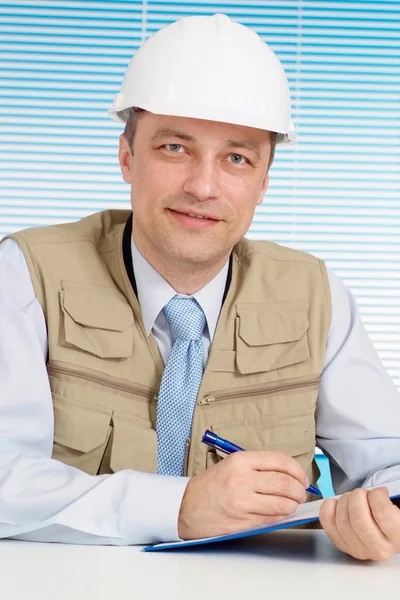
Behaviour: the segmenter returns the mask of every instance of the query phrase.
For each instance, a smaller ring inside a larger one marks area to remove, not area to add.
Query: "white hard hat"
[[[286,143],[295,141],[295,134],[290,119],[290,99],[287,79],[283,67],[273,51],[261,39],[256,32],[243,25],[232,21],[226,14],[216,14],[212,16],[196,16],[183,18],[161,29],[143,43],[129,63],[119,92],[116,96],[109,114],[114,120],[126,122],[131,108],[136,107],[158,114],[203,119],[258,128],[278,133],[277,143]]]

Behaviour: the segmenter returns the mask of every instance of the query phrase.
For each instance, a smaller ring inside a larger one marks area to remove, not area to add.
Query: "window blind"
[[[122,127],[108,119],[107,112],[132,54],[144,40],[160,28],[183,16],[224,12],[233,19],[251,27],[274,49],[286,69],[291,90],[293,119],[298,132],[298,145],[278,150],[271,172],[271,183],[262,206],[258,207],[248,238],[267,239],[321,256],[348,284],[356,296],[366,328],[388,372],[400,388],[400,3],[396,0],[377,2],[292,0],[275,2],[256,0],[252,2],[134,1],[24,1],[11,0],[0,4],[0,236],[22,228],[74,220],[101,209],[129,207],[129,191],[120,174],[117,158],[117,141]]]

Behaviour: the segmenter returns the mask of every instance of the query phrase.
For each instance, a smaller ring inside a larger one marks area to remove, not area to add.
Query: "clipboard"
[[[324,499],[314,501],[299,505],[297,511],[285,519],[273,524],[260,526],[243,530],[236,533],[192,540],[162,543],[147,546],[142,549],[145,552],[155,552],[185,548],[201,545],[212,544],[219,542],[248,537],[288,528],[318,521],[319,517],[319,510]],[[365,489],[374,489],[377,487],[387,487],[391,499],[400,498],[400,480],[367,488]],[[338,498],[341,496],[332,496]]]

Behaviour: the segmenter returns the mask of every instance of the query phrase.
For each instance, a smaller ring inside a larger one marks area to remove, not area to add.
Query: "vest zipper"
[[[79,370],[73,368],[60,366],[49,361],[47,365],[47,370],[49,375],[57,376],[57,374],[68,375],[87,381],[99,384],[109,388],[130,393],[151,401],[156,402],[158,397],[158,396],[152,389],[142,385],[134,385],[123,382],[113,377],[107,378],[92,372]]]
[[[188,467],[189,457],[189,452],[191,439],[189,437],[186,441],[185,448],[184,468],[184,476],[187,476]]]
[[[279,385],[273,385],[268,386],[268,384],[251,389],[247,389],[241,392],[234,388],[221,393],[216,392],[205,396],[198,401],[198,404],[202,406],[208,406],[213,404],[216,402],[223,402],[240,400],[255,396],[270,394],[280,391],[285,391],[289,390],[316,386],[320,381],[321,377],[313,377],[315,378],[305,381],[300,381],[289,383],[283,383]]]

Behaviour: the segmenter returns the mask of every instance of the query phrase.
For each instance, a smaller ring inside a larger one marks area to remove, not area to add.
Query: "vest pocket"
[[[52,458],[73,466],[94,476],[98,472],[111,431],[111,414],[98,408],[87,407],[73,403],[53,393],[54,423],[54,442]]]
[[[267,428],[263,430],[262,426],[253,428],[228,428],[221,427],[215,428],[215,432],[222,437],[247,450],[256,450],[281,451],[295,459],[306,468],[313,458],[315,450],[315,437],[311,436],[295,439],[288,440],[285,435],[278,441],[279,436],[275,435],[275,442],[271,444],[271,431]],[[228,455],[218,450],[207,450],[206,459],[206,468],[209,468],[224,459]],[[304,414],[304,422],[307,423],[308,417]]]
[[[202,429],[210,429],[218,435],[247,450],[278,450],[296,459],[304,468],[308,468],[315,452],[315,405],[320,379],[320,375],[312,378],[297,378],[214,392],[200,399],[199,404],[202,408]],[[208,449],[205,459],[207,469],[227,456],[222,451]]]
[[[113,414],[113,439],[111,453],[110,464],[111,470],[115,472],[124,469],[133,469],[139,471],[153,473],[157,473],[157,435],[151,424],[143,420],[143,425],[138,418],[133,419],[127,416],[122,417],[115,413]]]
[[[74,365],[50,361],[47,366],[51,384],[55,421],[53,458],[74,466],[91,474],[103,474],[125,469],[132,469],[156,474],[157,464],[157,433],[152,427],[155,422],[156,404],[156,390]]]
[[[236,308],[237,315],[235,336],[236,340],[236,364],[238,371],[242,374],[265,372],[308,361],[310,356],[307,334],[309,327],[309,321],[303,300],[293,300],[289,301],[257,304],[238,304]]]
[[[125,414],[103,410],[97,406],[76,404],[53,393],[53,402],[55,423],[54,428],[54,441],[52,458],[91,474],[116,472],[123,469],[132,469],[145,472],[157,473],[157,435],[151,424],[143,419]]]
[[[116,289],[103,286],[94,286],[65,280],[61,282],[60,301],[62,316],[60,338],[61,345],[74,347],[102,358],[126,358],[132,355],[133,337],[133,325],[134,319],[132,310],[124,297]]]

